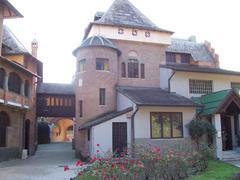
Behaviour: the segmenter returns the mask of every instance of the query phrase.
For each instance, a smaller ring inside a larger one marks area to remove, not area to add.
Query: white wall
[[[138,29],[135,28],[138,32],[137,36],[133,36],[132,33],[133,28],[123,28],[124,30],[124,34],[118,34],[118,28],[117,26],[113,27],[115,26],[98,25],[94,24],[91,29],[90,33],[89,33],[88,37],[90,37],[94,35],[99,35],[108,38],[113,39],[124,40],[142,42],[147,42],[152,43],[165,44],[170,45],[171,43],[171,34],[163,32],[154,31]],[[147,31],[151,33],[150,37],[145,37],[145,32]]]
[[[232,88],[231,87],[231,82],[240,82],[240,76],[225,75],[217,74],[203,73],[183,72],[176,72],[171,81],[171,92],[175,92],[186,97],[194,97],[201,96],[201,94],[190,94],[189,91],[189,79],[209,80],[212,80],[213,82],[213,92],[219,91]]]
[[[168,90],[169,86],[168,88],[168,80],[172,74],[174,72],[170,69],[164,68],[160,68],[160,88],[165,89],[163,90]]]
[[[130,146],[131,140],[131,119],[127,118],[127,114],[123,114],[123,115],[117,117],[111,120],[105,122],[96,126],[92,127],[91,135],[92,147],[91,156],[93,156],[97,154],[97,150],[101,150],[100,151],[99,155],[103,156],[105,152],[110,151],[112,151],[112,123],[115,122],[127,122],[127,135],[128,143]],[[95,146],[100,143],[100,147]]]
[[[134,107],[135,104],[128,98],[122,94],[118,92],[117,95],[117,110],[120,111],[125,109],[129,107]]]
[[[144,139],[148,138],[150,139],[151,138],[150,123],[150,112],[182,112],[183,114],[183,131],[184,137],[189,137],[188,128],[187,130],[186,126],[195,116],[195,108],[193,107],[140,107],[139,110],[135,116],[135,138],[144,138]]]

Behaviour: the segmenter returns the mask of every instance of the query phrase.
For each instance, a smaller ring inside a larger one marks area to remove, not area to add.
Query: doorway
[[[224,151],[233,150],[232,133],[231,118],[232,117],[228,116],[225,115],[221,117],[221,123],[222,139],[222,150]]]
[[[127,146],[127,123],[125,122],[115,122],[113,123],[112,124],[112,144],[113,152],[115,152],[120,155],[121,155],[122,151],[123,153],[124,151]]]
[[[29,146],[30,142],[29,144],[30,136],[30,121],[28,118],[25,122],[25,142],[24,149],[27,149],[28,150],[28,156],[30,152],[29,151],[30,150]]]

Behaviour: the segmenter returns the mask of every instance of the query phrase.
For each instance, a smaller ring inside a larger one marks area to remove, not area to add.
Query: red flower
[[[114,168],[117,166],[114,164],[113,163],[111,167]]]
[[[79,172],[78,175],[78,176],[82,176],[83,174],[83,172]]]
[[[82,166],[83,164],[81,160],[77,160],[76,162],[76,166]]]
[[[99,153],[99,150],[97,150],[97,153]]]
[[[107,176],[105,176],[105,180],[109,180],[109,177]]]
[[[101,145],[99,144],[95,145],[98,147]]]
[[[117,180],[117,177],[115,176],[114,175],[113,180]]]
[[[69,167],[68,166],[64,166],[64,171],[68,171],[69,169]]]

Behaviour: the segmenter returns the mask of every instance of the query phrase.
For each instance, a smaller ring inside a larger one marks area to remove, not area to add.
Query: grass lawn
[[[208,169],[204,172],[194,176],[189,177],[189,179],[187,180],[228,180],[232,178],[236,173],[240,172],[240,168],[234,166],[230,164],[224,163],[225,162],[211,160],[210,162],[209,160],[209,165]]]

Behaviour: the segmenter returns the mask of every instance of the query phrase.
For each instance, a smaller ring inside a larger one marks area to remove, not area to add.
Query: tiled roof
[[[239,89],[226,89],[228,90],[224,90],[216,92],[215,92],[205,95],[198,97],[193,98],[193,101],[201,105],[201,108],[198,108],[197,110],[199,114],[199,115],[203,116],[210,115],[218,113],[222,113],[226,110],[225,109],[229,107],[229,106],[230,105],[226,106],[226,101],[228,105],[229,104],[229,100],[235,102],[239,107],[240,103]],[[235,99],[235,100],[232,99],[236,98]]]
[[[134,102],[136,104],[140,106],[179,106],[192,107],[197,105],[191,100],[187,98],[174,93],[163,90],[160,88],[137,87],[136,87],[117,87],[117,89],[120,93],[124,95]]]
[[[7,0],[0,0],[0,3],[3,7],[3,12],[4,12],[3,14],[4,18],[12,18],[19,17],[23,17],[23,16],[11,3]]]
[[[21,65],[15,62],[4,57],[0,56],[0,64],[3,62],[11,65],[12,66],[13,66],[17,69],[23,72],[27,73],[36,77],[41,78],[40,76],[28,70],[28,69]]]
[[[152,30],[170,33],[172,33],[172,32],[158,27],[152,22],[144,15],[131,3],[127,0],[115,0],[109,9],[104,14],[100,19],[94,22],[93,23],[93,24],[112,25],[123,26],[137,28]]]
[[[17,54],[28,53],[27,49],[23,46],[23,45],[11,31],[5,24],[3,27],[3,42],[2,42],[5,47],[6,47],[4,52],[2,53],[5,54]]]
[[[84,40],[80,46],[81,47],[79,47],[73,51],[74,56],[75,55],[77,51],[78,50],[82,48],[91,47],[106,47],[111,48],[117,51],[119,55],[120,53],[121,55],[121,51],[108,39],[101,36],[93,36],[91,37],[87,38],[89,39]]]
[[[65,84],[49,83],[42,83],[40,84],[39,85],[37,91],[38,94],[52,94],[69,95],[73,95],[75,94],[74,90],[74,86],[71,84]]]
[[[114,111],[105,113],[99,116],[94,118],[83,124],[79,127],[79,130],[87,129],[93,126],[95,126],[102,123],[112,119],[119,116],[127,113],[133,110],[134,109],[130,107],[128,108],[127,108],[121,111]]]
[[[181,39],[176,39],[172,38],[171,45],[165,50],[168,52],[180,53],[184,53],[191,54],[191,55],[195,61],[213,61],[213,57],[212,56],[207,49],[203,43],[198,43],[193,41]]]
[[[238,75],[239,77],[240,73],[240,72],[236,71],[227,70],[218,68],[202,67],[201,67],[197,65],[184,65],[178,64],[180,65],[175,64],[173,65],[160,65],[161,68],[165,68],[172,69],[176,71],[191,72],[208,73],[216,74],[231,75]]]

